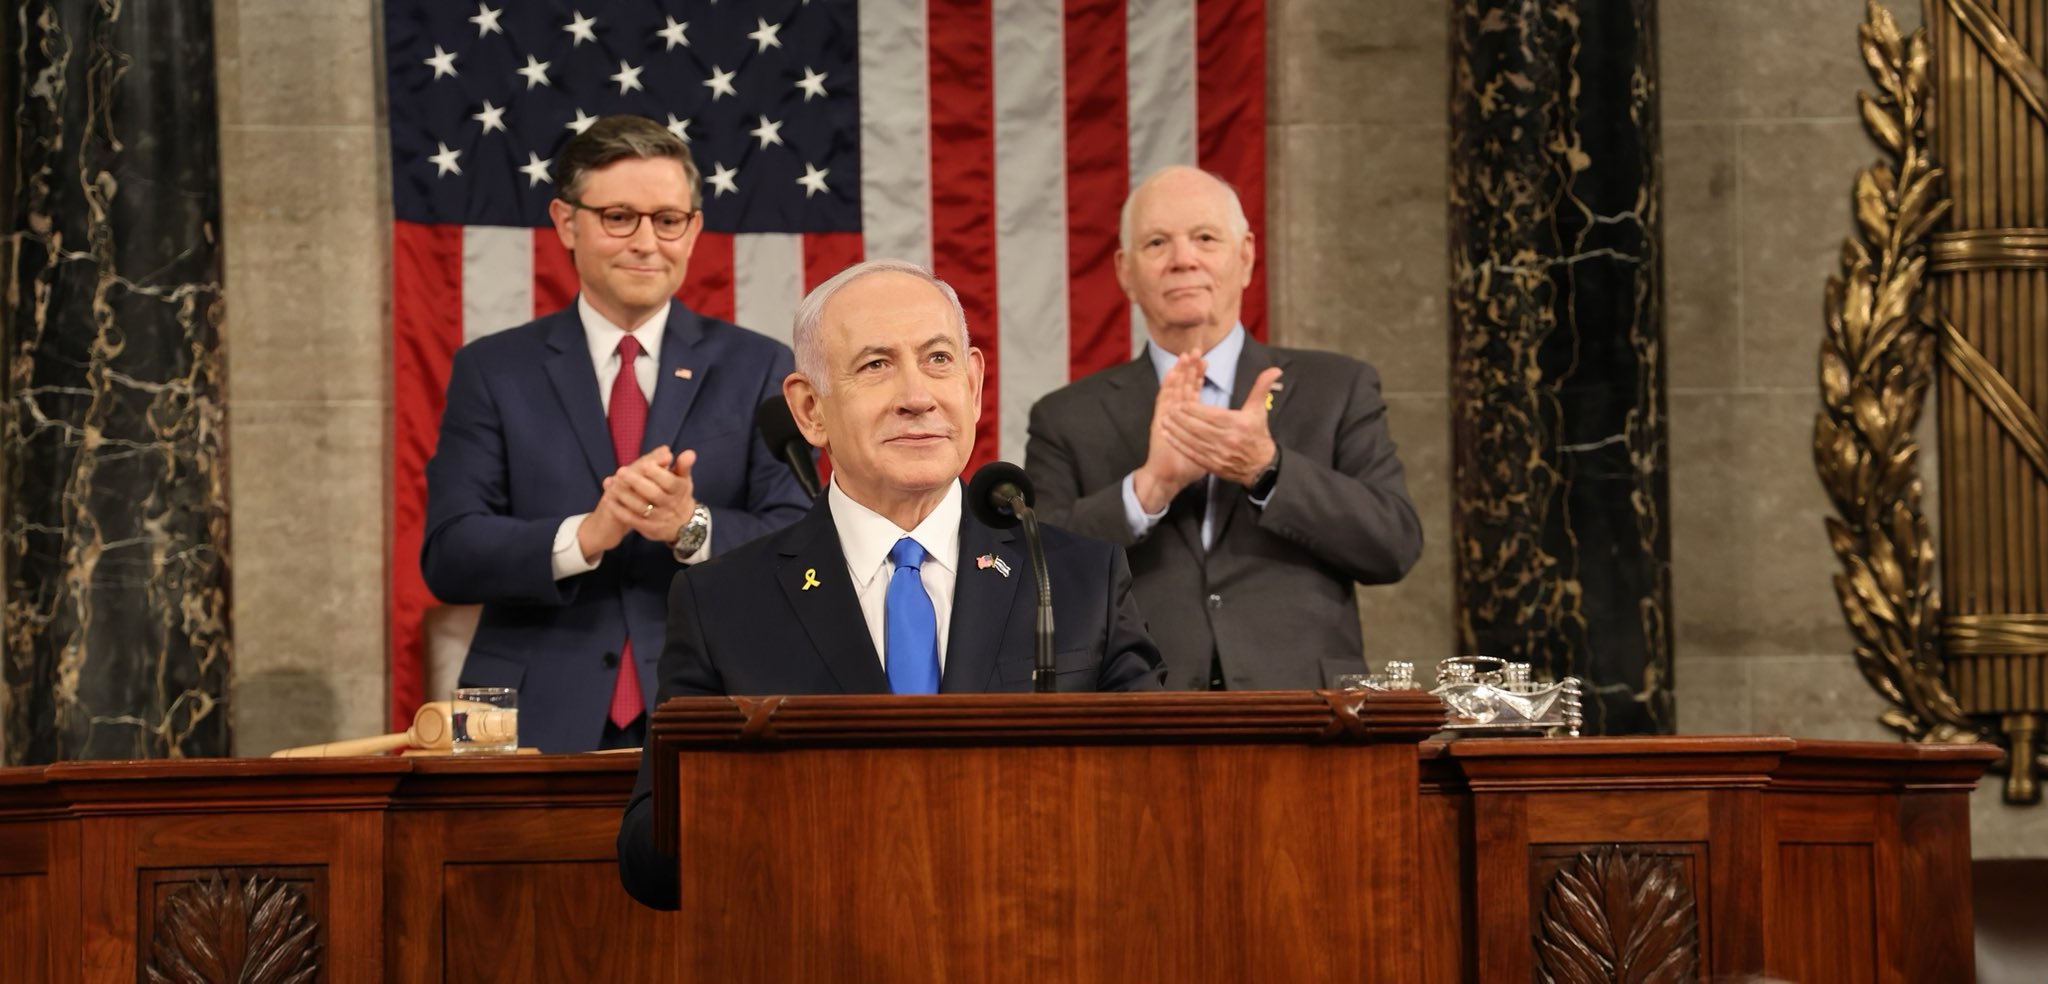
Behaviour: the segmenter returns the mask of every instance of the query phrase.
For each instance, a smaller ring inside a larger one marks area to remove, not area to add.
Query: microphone
[[[978,470],[968,484],[966,499],[972,515],[990,528],[1005,529],[1022,525],[1037,593],[1037,618],[1035,628],[1035,660],[1033,678],[1035,693],[1055,692],[1057,672],[1053,652],[1054,622],[1049,578],[1037,519],[1032,508],[1034,488],[1026,473],[1018,465],[996,460]]]
[[[778,395],[764,400],[757,408],[755,420],[758,431],[765,444],[781,456],[795,475],[806,494],[814,500],[820,493],[820,484],[810,446],[801,433],[785,398]]]

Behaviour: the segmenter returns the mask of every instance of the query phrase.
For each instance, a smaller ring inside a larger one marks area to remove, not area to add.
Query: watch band
[[[689,521],[681,526],[671,544],[672,552],[678,562],[686,562],[702,548],[708,537],[710,522],[710,512],[707,506],[700,502],[694,508]]]
[[[1256,478],[1254,482],[1247,490],[1248,496],[1254,500],[1264,500],[1271,495],[1277,482],[1281,454],[1277,445],[1274,456]]]

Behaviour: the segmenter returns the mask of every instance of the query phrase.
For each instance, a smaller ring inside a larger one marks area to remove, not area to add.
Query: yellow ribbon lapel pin
[[[801,586],[800,590],[807,591],[813,588],[821,586],[821,582],[818,581],[815,568],[807,568],[804,573],[804,580]]]

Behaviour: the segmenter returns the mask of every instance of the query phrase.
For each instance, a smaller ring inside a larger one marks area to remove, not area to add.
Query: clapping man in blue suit
[[[899,693],[973,693],[1032,690],[1035,599],[1024,544],[1013,532],[983,525],[966,506],[958,476],[970,458],[982,393],[983,355],[971,345],[955,291],[924,269],[902,261],[874,260],[852,267],[817,287],[799,307],[795,327],[797,370],[782,390],[806,439],[833,457],[832,486],[800,522],[675,578],[659,695]],[[1165,672],[1133,598],[1130,571],[1118,547],[1045,526],[1043,544],[1057,618],[1053,642],[1060,690],[1158,690]],[[623,821],[618,844],[623,881],[634,896],[652,907],[677,907],[676,861],[659,857],[652,843],[651,774],[644,754],[640,778]]]
[[[791,472],[754,434],[751,416],[761,400],[777,394],[794,363],[790,349],[771,339],[691,311],[673,299],[703,223],[699,175],[683,142],[652,119],[624,115],[603,117],[566,143],[556,160],[550,217],[578,272],[579,292],[574,306],[472,342],[454,355],[437,449],[427,468],[428,512],[422,554],[424,581],[442,601],[484,605],[458,684],[521,690],[521,742],[552,753],[641,744],[663,638],[667,589],[678,570],[793,522],[810,504]]]

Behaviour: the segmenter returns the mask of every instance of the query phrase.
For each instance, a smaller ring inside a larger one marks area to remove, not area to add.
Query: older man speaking
[[[972,450],[983,379],[983,354],[971,345],[955,291],[918,265],[879,259],[851,267],[813,290],[798,310],[794,335],[796,369],[782,389],[806,440],[830,453],[834,471],[826,496],[797,524],[680,574],[673,583],[658,700],[677,695],[984,692],[1032,690],[1034,603],[1023,545],[971,518],[958,477]],[[1054,642],[1060,690],[1141,690],[1161,687],[1161,662],[1132,598],[1130,576],[1121,549],[1045,527],[1044,547],[1058,619]],[[622,824],[619,845],[622,879],[635,898],[662,909],[676,906],[674,863],[655,854],[651,838],[650,776],[644,755],[641,777]]]

